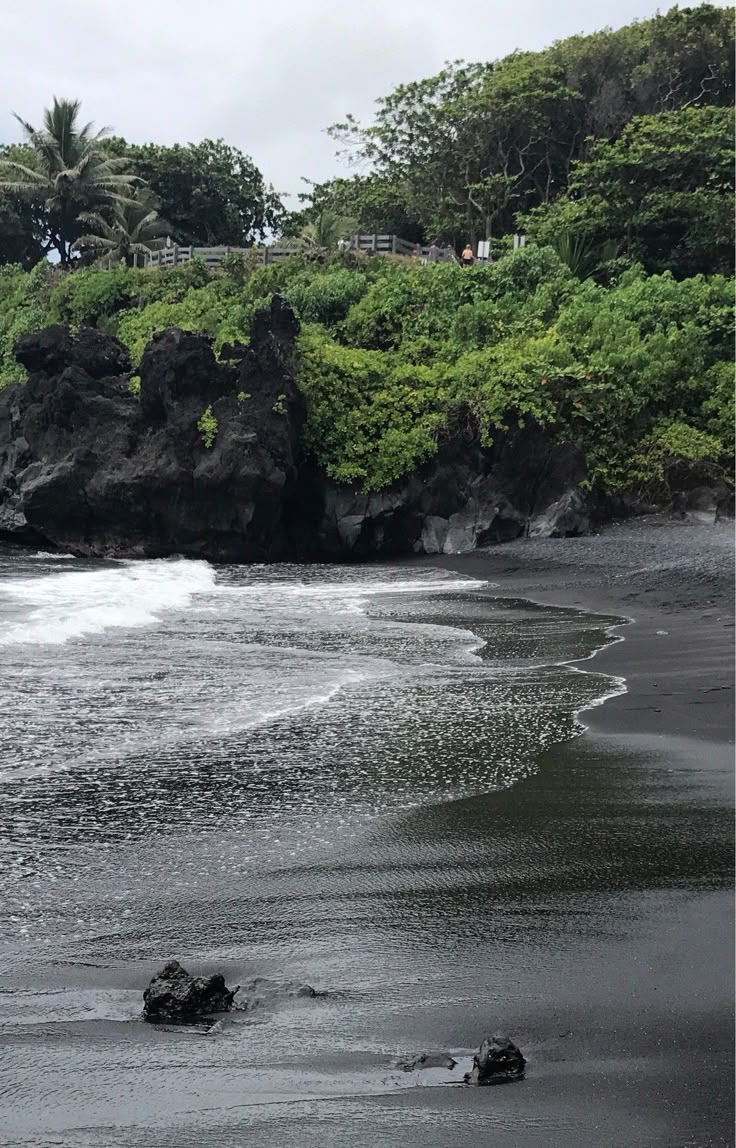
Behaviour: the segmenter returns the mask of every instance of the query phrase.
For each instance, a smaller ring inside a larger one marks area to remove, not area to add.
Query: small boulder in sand
[[[153,977],[144,993],[144,1020],[156,1024],[182,1025],[195,1023],[215,1013],[230,1011],[237,988],[229,990],[221,974],[198,977],[191,976],[176,960],[167,963],[162,970]]]
[[[472,1071],[465,1074],[465,1083],[473,1085],[490,1085],[520,1079],[524,1076],[526,1061],[518,1047],[506,1035],[496,1035],[484,1039],[474,1058]]]
[[[396,1067],[406,1072],[435,1068],[439,1068],[451,1070],[458,1064],[448,1052],[423,1052],[402,1058],[396,1062]]]

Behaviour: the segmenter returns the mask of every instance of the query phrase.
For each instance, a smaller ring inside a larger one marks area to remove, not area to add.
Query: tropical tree
[[[172,239],[179,244],[249,246],[279,227],[284,208],[279,198],[250,157],[220,140],[205,139],[195,144],[166,146],[154,144],[133,145],[118,137],[105,140],[104,146],[108,154],[126,158],[142,181],[149,186],[159,200],[161,213],[171,226]]]
[[[540,244],[555,245],[563,234],[575,235],[579,242],[599,251],[614,242],[630,261],[640,262],[649,272],[669,271],[682,278],[701,273],[732,273],[734,236],[734,110],[724,107],[692,107],[681,110],[634,118],[615,141],[596,140],[587,159],[573,167],[568,192],[549,205],[539,207],[519,219],[519,227]]]
[[[305,180],[310,191],[300,193],[298,197],[302,207],[288,216],[282,224],[282,235],[287,236],[299,236],[306,224],[314,222],[323,210],[328,209],[339,215],[355,221],[355,229],[365,233],[386,233],[399,236],[413,243],[423,243],[426,232],[407,208],[407,191],[400,183],[372,174],[357,174],[350,178],[335,178],[321,183]]]
[[[81,124],[79,120],[80,101],[54,98],[51,108],[44,111],[43,126],[39,130],[16,114],[31,150],[27,163],[14,158],[0,159],[0,190],[32,200],[41,200],[44,206],[44,233],[42,246],[45,253],[56,251],[62,266],[72,262],[74,243],[81,233],[82,216],[129,201],[139,180],[132,172],[130,160],[125,157],[111,157],[101,145],[108,129],[95,130],[93,123]]]
[[[158,201],[148,188],[138,187],[130,200],[116,203],[109,213],[84,213],[79,219],[90,226],[91,230],[75,240],[72,248],[84,252],[90,251],[95,254],[97,263],[106,266],[121,262],[132,265],[137,255],[148,255],[161,246],[170,226],[158,215]]]
[[[563,196],[575,165],[589,158],[596,140],[615,141],[633,117],[732,107],[734,92],[733,9],[703,4],[609,31],[567,39],[542,52],[515,53],[493,63],[450,62],[438,75],[399,86],[378,102],[373,122],[365,127],[351,116],[327,129],[345,155],[360,168],[353,187],[360,196],[390,188],[393,201],[401,204],[406,217],[415,220],[426,235],[453,242],[500,237],[515,230],[515,217]]]
[[[43,258],[44,253],[41,246],[42,230],[41,223],[44,216],[44,205],[42,200],[33,200],[0,188],[0,264],[17,264],[29,268]],[[0,145],[0,160],[16,160],[22,163],[32,162],[32,150],[24,145]]]
[[[325,207],[314,219],[303,227],[300,236],[308,247],[313,248],[330,250],[336,247],[339,240],[347,238],[355,229],[355,220],[338,214]]]

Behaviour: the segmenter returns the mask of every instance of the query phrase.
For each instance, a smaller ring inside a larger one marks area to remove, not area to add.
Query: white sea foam
[[[366,614],[366,608],[372,599],[385,596],[402,595],[426,595],[438,592],[472,591],[492,584],[468,578],[459,580],[441,577],[368,581],[328,580],[318,582],[290,581],[261,582],[251,585],[221,585],[217,587],[224,595],[237,599],[239,604],[257,614],[264,610],[270,617],[277,609],[282,621],[290,618],[294,624],[304,624],[328,614],[333,619],[341,615],[355,618]]]
[[[218,593],[219,603],[211,603],[216,612],[227,598],[237,599],[237,605],[256,614],[265,608],[270,614],[275,608],[299,622],[328,610],[331,615],[363,615],[366,603],[375,596],[473,590],[488,584],[471,579],[456,580],[442,576],[407,580],[296,582],[279,581],[246,585],[216,584],[215,570],[206,562],[181,559],[124,562],[110,569],[37,576],[0,582],[0,608],[4,597],[8,606],[13,605],[16,619],[0,633],[0,645],[10,646],[20,643],[62,644],[68,640],[96,634],[112,628],[133,628],[157,623],[165,611],[187,609],[196,595]]]
[[[156,623],[167,610],[187,608],[194,595],[210,592],[215,584],[214,571],[206,562],[178,560],[127,562],[110,569],[37,576],[0,582],[0,601],[11,599],[23,616],[0,633],[0,645],[10,646],[20,643],[63,644],[70,639],[99,633],[114,627],[139,627]]]
[[[328,704],[337,694],[377,680],[419,672],[413,658],[401,656],[403,625],[388,618],[372,622],[367,609],[380,596],[417,595],[423,602],[433,594],[477,589],[487,584],[424,570],[409,578],[386,568],[371,573],[353,568],[275,568],[277,576],[258,583],[258,571],[245,567],[216,570],[205,562],[173,559],[119,562],[102,569],[49,570],[0,581],[0,645],[15,649],[19,667],[33,657],[37,680],[62,683],[58,699],[76,696],[89,718],[78,725],[74,709],[63,717],[73,745],[60,753],[51,720],[47,738],[37,725],[23,731],[23,753],[6,752],[3,771],[5,779],[54,773],[109,757],[137,758],[154,740],[160,752],[171,753],[174,747],[278,722],[297,712]],[[421,614],[412,625],[413,636],[426,644],[427,662],[422,673],[468,658],[485,643],[470,630],[423,621]],[[56,649],[73,640],[87,640],[84,658],[59,661]],[[146,668],[161,670],[166,686],[152,686]],[[20,700],[25,697],[27,675],[21,667],[16,686]],[[98,654],[89,640],[112,630]],[[385,633],[386,645],[367,636],[377,626]],[[154,652],[164,641],[167,655],[158,667]],[[174,618],[166,635],[154,632],[167,617]],[[152,704],[156,711],[155,734],[147,718]],[[98,676],[89,678],[88,666],[99,660]],[[137,720],[129,720],[134,698]],[[131,631],[125,644],[117,638]]]

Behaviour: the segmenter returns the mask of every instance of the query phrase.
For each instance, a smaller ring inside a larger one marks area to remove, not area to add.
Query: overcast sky
[[[494,59],[517,49],[539,49],[556,39],[654,15],[657,5],[642,0],[465,0],[461,3],[433,0],[341,0],[145,0],[0,0],[0,143],[20,139],[20,130],[10,114],[14,110],[35,124],[53,95],[81,98],[85,118],[111,127],[130,141],[170,143],[220,137],[250,154],[278,191],[292,196],[301,189],[300,176],[320,180],[344,171],[323,128],[350,112],[369,119],[374,101],[397,84],[435,73],[447,59]]]

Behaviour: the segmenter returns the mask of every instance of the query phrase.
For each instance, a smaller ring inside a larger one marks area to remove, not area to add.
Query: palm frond
[[[36,130],[31,124],[24,120],[17,113],[13,113],[14,117],[22,128],[30,144],[34,149],[49,173],[58,168],[60,159],[54,140],[45,134]]]
[[[82,248],[91,247],[97,249],[113,250],[118,247],[118,243],[116,239],[90,233],[77,238],[72,245],[73,249],[78,250]]]
[[[0,160],[0,176],[5,169],[11,172],[24,175],[27,182],[31,184],[48,185],[49,181],[45,175],[16,161],[10,160]],[[6,181],[0,178],[0,184],[5,185]]]
[[[79,222],[95,225],[102,225],[109,226],[109,224],[105,217],[100,213],[95,211],[81,211],[77,217]]]
[[[137,193],[144,183],[133,171],[130,158],[107,156],[100,142],[110,129],[96,128],[93,122],[80,123],[80,101],[54,97],[52,105],[44,111],[42,128],[38,129],[18,115],[14,115],[33,151],[38,170],[9,160],[0,165],[0,186],[25,195],[33,193],[44,197],[49,218],[49,245],[58,249],[62,263],[69,263],[71,250],[100,245],[120,259],[128,259],[132,242],[144,240],[156,230],[155,218],[146,218],[153,210],[152,203],[137,201]],[[85,235],[77,237],[80,225],[84,225]]]

